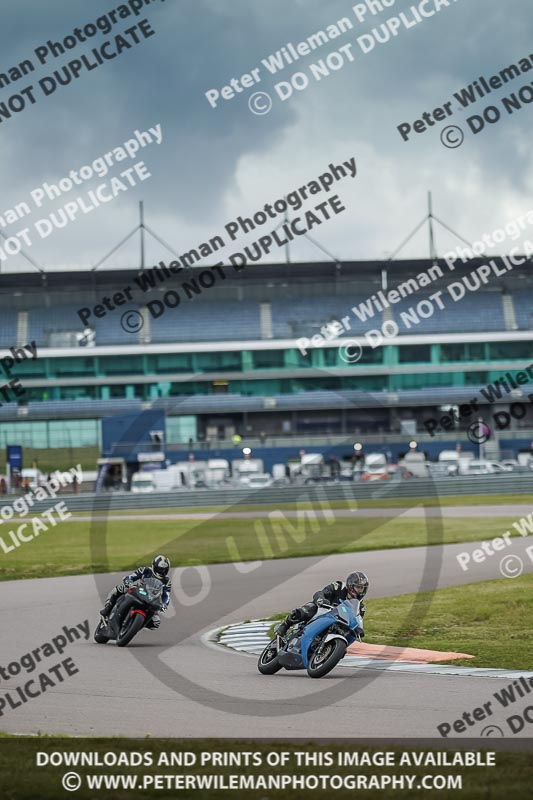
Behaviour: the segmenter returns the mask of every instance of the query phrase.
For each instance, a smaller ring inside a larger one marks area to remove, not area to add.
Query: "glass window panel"
[[[431,350],[430,345],[404,345],[399,347],[399,363],[431,363]]]

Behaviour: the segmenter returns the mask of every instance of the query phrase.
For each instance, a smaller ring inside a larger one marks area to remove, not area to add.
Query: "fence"
[[[269,505],[276,506],[323,499],[328,501],[365,500],[391,500],[403,498],[434,498],[458,495],[485,495],[490,505],[490,495],[507,494],[531,495],[533,491],[533,472],[530,474],[508,474],[477,476],[462,476],[430,480],[424,479],[363,483],[342,482],[334,485],[309,485],[268,488],[257,490],[243,489],[180,491],[142,494],[118,493],[96,495],[63,493],[58,497],[66,502],[71,512],[82,511],[88,512],[167,508],[187,508],[217,506],[228,506],[234,508],[243,505]],[[37,510],[45,509],[51,504],[49,500],[33,504]],[[7,504],[15,498],[6,498],[2,501]]]

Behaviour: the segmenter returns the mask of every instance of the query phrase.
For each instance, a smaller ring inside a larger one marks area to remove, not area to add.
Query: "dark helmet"
[[[167,576],[170,568],[170,562],[168,558],[162,555],[157,555],[154,559],[152,563],[152,571],[156,577],[162,579]]]
[[[365,573],[358,571],[349,574],[346,580],[346,586],[348,594],[360,600],[365,596],[369,586],[369,582]]]

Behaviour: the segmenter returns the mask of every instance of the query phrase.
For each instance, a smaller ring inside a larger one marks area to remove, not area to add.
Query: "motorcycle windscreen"
[[[352,630],[363,629],[363,622],[360,610],[360,599],[352,598],[340,602],[335,611],[339,619],[348,624]]]
[[[139,587],[139,592],[141,595],[145,593],[148,600],[152,601],[160,598],[163,590],[163,586],[162,582],[158,579],[154,577],[147,577],[143,582],[140,588]]]

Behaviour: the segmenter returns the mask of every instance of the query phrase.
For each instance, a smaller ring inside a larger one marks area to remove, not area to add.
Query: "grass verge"
[[[415,600],[415,595],[404,595],[393,598],[380,598],[369,602],[368,631],[367,642],[457,652],[473,655],[474,659],[458,660],[452,663],[467,666],[533,670],[533,641],[531,637],[531,621],[533,614],[533,574],[528,574],[514,579],[501,579],[438,590],[416,596],[417,601],[428,601],[428,610],[420,627],[410,627],[404,623],[409,610]]]
[[[435,544],[479,541],[501,535],[505,530],[515,531],[511,526],[513,518],[457,518],[431,520],[429,526],[424,519],[386,518],[328,519],[302,514],[298,520],[281,516],[276,520],[226,519],[203,520],[116,521],[62,523],[6,554],[0,552],[0,580],[68,575],[129,570],[158,551],[164,551],[171,559],[173,566],[184,566],[277,558],[323,555],[430,545]],[[6,525],[0,529],[0,537],[9,544]],[[91,528],[97,546],[90,552]],[[442,540],[439,531],[442,524]]]

